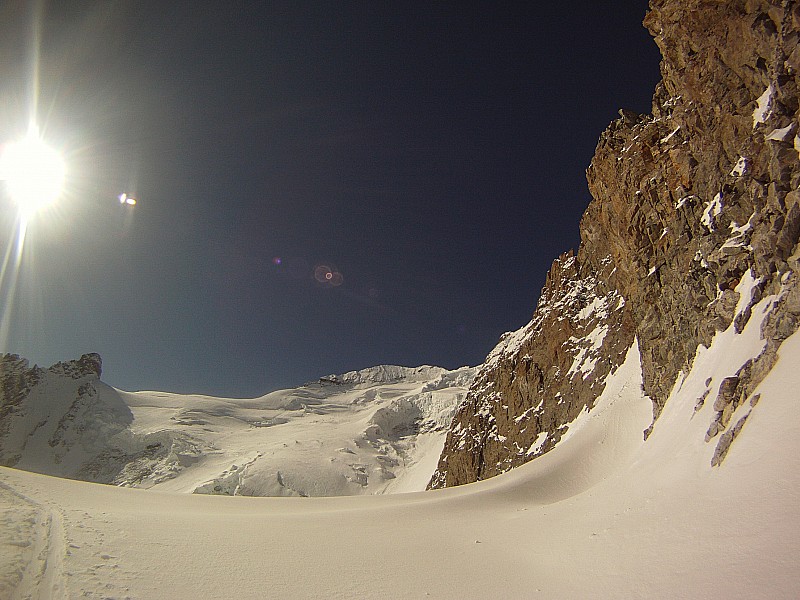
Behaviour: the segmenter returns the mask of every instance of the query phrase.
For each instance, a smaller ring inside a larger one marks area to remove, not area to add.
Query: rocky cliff
[[[653,428],[679,375],[689,369],[699,346],[708,346],[716,333],[732,327],[739,333],[750,317],[750,308],[764,296],[775,296],[761,329],[765,350],[724,382],[713,398],[714,414],[705,441],[718,444],[714,460],[718,465],[744,421],[731,422],[732,413],[771,368],[779,345],[800,325],[797,242],[800,231],[800,133],[798,88],[800,69],[800,5],[796,2],[681,0],[652,0],[644,23],[662,51],[662,81],[656,86],[651,115],[640,115],[624,110],[602,135],[586,176],[593,198],[580,223],[581,243],[577,254],[567,253],[554,261],[530,324],[504,337],[485,362],[453,420],[440,461],[429,488],[451,486],[491,477],[551,450],[581,411],[590,410],[604,388],[606,377],[618,367],[634,340],[638,340],[646,394],[653,400]]]
[[[108,448],[110,440],[125,430],[132,419],[131,413],[113,389],[101,382],[102,363],[100,355],[87,353],[76,360],[57,363],[47,369],[36,366],[31,367],[26,359],[10,354],[0,355],[0,465],[96,481],[104,481],[103,477],[85,470],[90,467],[92,471],[105,470],[94,463],[107,461],[99,456]]]

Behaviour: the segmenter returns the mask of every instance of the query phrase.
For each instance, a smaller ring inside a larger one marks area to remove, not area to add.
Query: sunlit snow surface
[[[423,491],[436,466],[453,413],[465,395],[477,369],[467,368],[450,371],[436,367],[381,366],[336,376],[332,375],[296,388],[276,391],[254,399],[231,399],[157,392],[122,392],[91,378],[75,379],[47,370],[9,419],[8,433],[3,437],[2,457],[12,457],[17,468],[54,476],[175,492],[259,496],[327,496]]]
[[[433,367],[405,368],[385,366],[330,377],[295,389],[281,390],[253,400],[242,400],[166,394],[157,392],[120,393],[134,415],[131,431],[136,435],[157,436],[167,430],[185,435],[189,446],[178,460],[165,464],[136,485],[171,491],[260,496],[332,496],[424,490],[437,464],[431,454],[440,454],[452,414],[466,392],[476,370],[469,368],[451,371]]]
[[[763,346],[758,334],[763,314],[771,299],[763,299],[741,335],[731,329],[718,335],[709,349],[699,349],[692,371],[681,378],[649,438],[643,442],[642,430],[649,426],[653,408],[642,392],[637,345],[613,375],[593,410],[582,414],[554,450],[520,468],[484,482],[433,492],[345,498],[233,498],[168,493],[100,486],[5,469],[0,470],[1,596],[18,583],[16,597],[203,598],[723,598],[796,598],[800,592],[800,445],[795,391],[800,388],[800,333],[784,341],[774,368],[754,392],[762,395],[720,468],[709,466],[716,444],[703,439],[713,415],[712,401],[694,410],[710,376],[712,392]]]

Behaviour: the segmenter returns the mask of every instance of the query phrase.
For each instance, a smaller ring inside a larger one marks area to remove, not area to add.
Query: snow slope
[[[94,374],[72,379],[47,370],[12,416],[8,435],[0,440],[0,447],[9,455],[21,456],[15,467],[40,473],[124,486],[212,494],[266,496],[314,496],[351,495],[424,490],[438,459],[452,414],[475,375],[473,367],[449,371],[436,367],[381,366],[336,376],[331,375],[297,388],[280,390],[255,399],[229,399],[155,392],[124,392],[105,385]]]
[[[760,327],[768,298],[753,308],[753,316],[741,335],[729,330],[718,335],[709,349],[700,348],[691,371],[681,378],[647,442],[641,434],[652,418],[651,402],[642,394],[638,347],[634,345],[591,412],[582,413],[553,451],[504,475],[474,484],[432,492],[339,498],[253,498],[188,495],[96,485],[0,468],[0,596],[15,598],[353,598],[797,598],[800,594],[800,445],[795,391],[800,388],[800,332],[785,340],[773,369],[753,393],[761,395],[758,404],[742,403],[750,415],[721,466],[710,467],[716,444],[703,441],[714,407],[696,400],[761,350]]]

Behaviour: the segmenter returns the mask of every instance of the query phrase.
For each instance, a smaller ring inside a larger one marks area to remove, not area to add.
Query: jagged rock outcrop
[[[767,345],[762,355],[744,365],[722,394],[707,440],[720,436],[715,460],[718,465],[744,421],[730,425],[730,416],[774,364],[777,347],[800,325],[800,290],[797,286],[798,257],[796,247],[800,230],[800,118],[798,91],[800,80],[800,5],[796,2],[681,0],[653,0],[644,22],[662,51],[662,80],[656,87],[651,115],[640,115],[624,110],[602,135],[586,176],[593,199],[580,222],[581,244],[576,256],[564,255],[555,261],[530,324],[501,341],[483,366],[454,419],[431,487],[452,486],[493,476],[550,450],[580,410],[590,409],[604,387],[605,377],[619,365],[635,335],[640,347],[645,391],[652,400],[655,425],[679,373],[688,369],[699,345],[708,345],[716,333],[733,325],[740,332],[750,317],[750,307],[767,294],[776,296],[761,331]],[[604,306],[603,316],[587,320],[586,306]],[[740,298],[736,288],[743,280],[753,284],[743,287],[749,297]]]
[[[77,360],[56,363],[48,369],[49,372],[74,379],[79,379],[88,377],[99,380],[102,374],[102,360],[99,354],[95,353],[89,353],[83,355]]]
[[[2,396],[0,403],[0,440],[9,433],[11,422],[11,416],[32,389],[41,379],[43,370],[36,366],[29,368],[29,361],[15,354],[2,354],[0,358],[0,392]],[[0,450],[0,464],[7,465],[14,465],[15,457],[6,457]]]
[[[83,472],[109,445],[109,441],[125,429],[132,419],[131,412],[114,391],[100,381],[102,362],[99,354],[89,353],[76,360],[57,363],[46,369],[36,366],[30,367],[28,361],[15,355],[7,354],[0,356],[0,465],[17,467],[40,472],[54,472],[63,476],[103,480],[83,476]]]
[[[30,368],[28,360],[13,354],[6,354],[0,355],[0,440],[8,434],[11,425],[13,413],[18,410],[22,402],[27,396],[33,387],[39,383],[47,372],[77,380],[86,377],[99,381],[102,371],[102,361],[100,356],[95,353],[82,355],[78,360],[57,363],[46,370],[35,365]],[[0,449],[0,464],[9,465],[15,463],[15,458],[11,456],[5,456]]]
[[[549,450],[557,443],[565,430],[564,424],[573,420],[603,389],[606,375],[622,361],[635,333],[622,297],[606,283],[613,268],[610,260],[601,260],[594,268],[568,252],[553,263],[532,321],[518,332],[506,334],[481,368],[464,403],[459,408],[452,423],[442,460],[436,477],[447,473],[449,485],[492,476],[505,471]],[[458,460],[451,460],[448,451],[457,453]]]

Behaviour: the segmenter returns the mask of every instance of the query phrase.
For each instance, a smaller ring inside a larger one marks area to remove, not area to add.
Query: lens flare
[[[9,348],[12,329],[26,330],[35,325],[23,316],[41,290],[34,284],[36,272],[31,245],[28,240],[29,228],[40,216],[36,214],[57,201],[62,196],[67,170],[61,155],[44,141],[38,125],[39,109],[41,25],[44,8],[44,2],[32,2],[29,56],[29,75],[26,82],[28,101],[28,133],[20,139],[0,144],[0,197],[7,197],[16,207],[16,214],[6,247],[0,253],[0,352]]]
[[[315,268],[314,275],[315,280],[319,283],[335,287],[342,285],[344,281],[343,275],[341,273],[326,265],[320,265]]]
[[[314,275],[315,279],[320,283],[327,283],[328,277],[332,272],[329,267],[324,265],[320,265],[315,268]]]
[[[121,193],[118,197],[120,204],[125,205],[133,206],[137,204],[137,200],[132,197],[127,195],[127,193]]]
[[[60,155],[40,138],[38,128],[32,126],[26,137],[18,141],[7,144],[0,158],[0,179],[5,180],[8,193],[22,214],[27,218],[55,201],[61,195],[65,172],[64,163]]]
[[[14,305],[21,266],[27,227],[27,220],[21,215],[18,219],[16,239],[11,239],[5,251],[2,265],[0,269],[0,315],[0,348],[6,348],[13,319]]]

